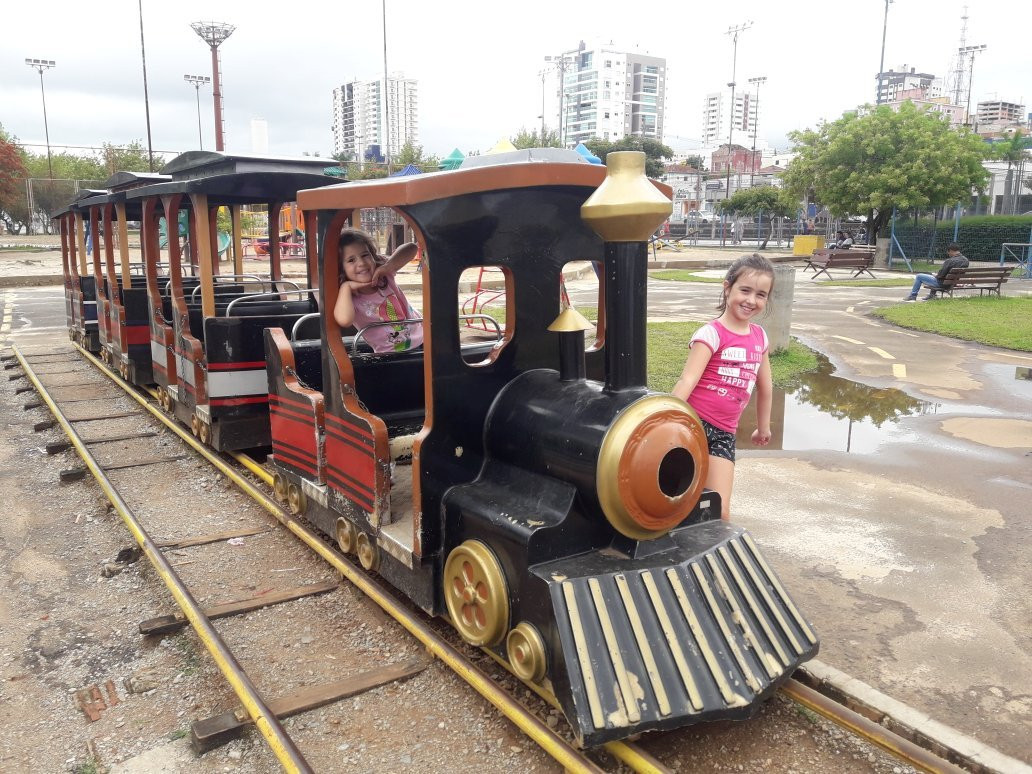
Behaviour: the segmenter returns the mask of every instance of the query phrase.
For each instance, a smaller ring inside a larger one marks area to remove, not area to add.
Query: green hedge
[[[999,261],[1002,243],[1027,243],[1032,241],[1032,216],[968,216],[960,219],[957,241],[961,246],[963,252],[970,260]],[[929,257],[935,261],[946,258],[945,246],[953,240],[955,223],[953,218],[936,223],[930,218],[913,219],[899,218],[896,223],[895,234],[900,245],[911,260]],[[882,236],[889,237],[890,231],[886,228]]]

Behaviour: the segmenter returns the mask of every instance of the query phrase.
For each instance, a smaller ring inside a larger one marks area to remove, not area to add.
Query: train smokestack
[[[586,378],[584,336],[585,331],[590,330],[594,327],[591,323],[572,307],[567,307],[548,327],[549,331],[559,333],[560,345],[560,362],[559,377],[561,382],[581,381]]]
[[[604,285],[606,329],[605,352],[606,390],[612,392],[642,387],[646,384],[646,268],[649,237],[672,212],[671,202],[645,177],[645,153],[622,151],[609,153],[606,158],[607,178],[581,208],[582,219],[605,240],[603,281]]]

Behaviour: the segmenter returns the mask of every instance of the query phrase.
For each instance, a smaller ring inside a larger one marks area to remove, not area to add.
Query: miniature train
[[[642,154],[609,154],[607,170],[552,151],[526,162],[502,153],[500,163],[412,177],[327,185],[307,165],[192,152],[169,164],[167,180],[112,178],[109,191],[86,194],[58,215],[65,250],[67,316],[73,339],[96,351],[137,385],[157,384],[162,405],[217,449],[270,445],[275,496],[431,614],[446,617],[467,642],[493,651],[521,678],[556,697],[581,743],[591,746],[649,730],[750,715],[800,663],[817,654],[817,638],[747,532],[720,519],[719,496],[703,487],[709,455],[699,420],[685,402],[647,390],[645,352],[647,239],[670,211],[669,188],[644,178]],[[362,346],[363,331],[342,330],[332,315],[340,281],[339,232],[370,208],[392,208],[411,229],[422,252],[424,346],[419,350],[377,354]],[[279,274],[276,240],[270,230],[272,269],[263,289],[236,264],[231,275],[219,275],[211,234],[214,207],[263,200],[274,208],[294,195],[305,214],[308,276],[319,288],[286,289]],[[493,339],[471,338],[460,313],[463,273],[492,266],[504,276],[504,316]],[[596,326],[563,304],[560,287],[566,264],[590,260],[602,265]],[[170,243],[167,265],[159,261],[158,214],[173,222],[186,207],[199,277],[185,276],[178,245]],[[112,259],[115,228],[131,217],[143,219],[143,262],[135,272],[123,251],[121,274]],[[82,252],[85,217],[107,259],[89,276]]]

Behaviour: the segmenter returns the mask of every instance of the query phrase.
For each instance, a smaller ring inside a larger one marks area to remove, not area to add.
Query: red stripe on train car
[[[272,412],[270,416],[271,436],[273,444],[284,443],[297,449],[304,450],[314,461],[317,446],[314,426],[283,418]]]
[[[359,507],[371,513],[374,509],[372,500],[361,494],[356,490],[347,482],[337,476],[335,471],[328,468],[326,471],[326,479],[327,483],[331,488],[340,493]]]
[[[275,443],[273,445],[274,455],[278,464],[289,466],[307,473],[313,477],[318,477],[318,471],[307,463],[293,457],[289,451],[277,447]]]
[[[301,411],[279,405],[275,399],[275,394],[270,394],[270,410],[278,413],[285,418],[293,419],[299,421],[304,421],[314,427],[314,410],[311,406],[307,406],[308,411]]]
[[[371,440],[373,436],[367,425],[348,422],[335,415],[327,413],[326,418],[328,422],[336,424],[346,430],[352,430],[359,433],[365,437]]]
[[[126,326],[122,331],[122,340],[128,345],[141,345],[146,344],[150,341],[148,328],[144,326]]]
[[[210,398],[208,402],[212,406],[232,406],[268,403],[268,395],[259,395],[257,396],[252,396],[225,398]],[[187,383],[187,389],[193,392],[192,386]]]
[[[313,410],[313,404],[310,402],[289,396],[271,393],[269,398],[273,401],[295,408],[303,409],[309,411]]]
[[[300,459],[307,461],[313,464],[317,462],[315,454],[301,447],[299,447],[282,438],[273,439],[273,446],[279,444],[284,450]]]
[[[364,452],[344,444],[331,437],[327,437],[325,443],[325,457],[328,470],[335,470],[339,476],[352,480],[372,497],[375,493],[375,464],[372,452],[368,450]]]
[[[229,370],[252,370],[266,367],[266,361],[251,361],[223,363],[208,363],[208,370],[222,371]]]
[[[328,439],[333,438],[338,442],[364,454],[372,454],[374,449],[372,441],[367,441],[344,434],[334,428],[326,426],[325,428],[325,437]]]

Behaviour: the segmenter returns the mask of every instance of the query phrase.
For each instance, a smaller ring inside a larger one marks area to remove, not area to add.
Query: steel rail
[[[213,452],[144,398],[131,385],[109,370],[89,352],[76,344],[72,344],[106,376],[124,389],[129,396],[185,441],[198,453],[279,521],[283,525],[383,609],[425,646],[430,653],[438,658],[493,705],[548,754],[570,772],[602,774],[603,770],[498,686],[487,674],[470,662],[456,649],[405,608],[396,604],[390,592],[330,547],[310,529],[294,519],[275,502]]]
[[[792,678],[781,687],[781,692],[802,706],[817,713],[920,770],[934,774],[964,774],[964,770],[945,760],[926,749],[900,736],[815,690]]]
[[[13,349],[28,378],[46,404],[85,464],[159,575],[231,686],[283,768],[289,772],[314,772],[259,694],[251,681],[183,582],[113,485],[84,443],[15,345]]]

